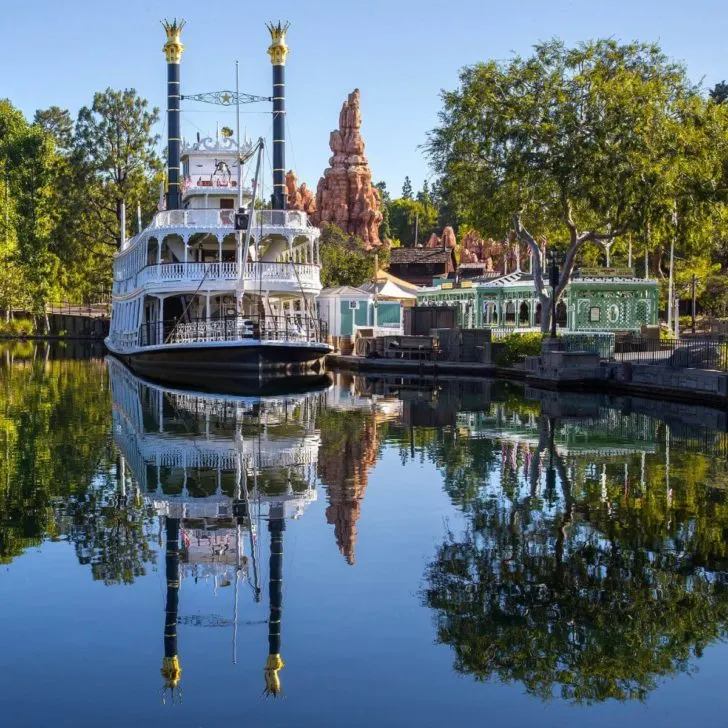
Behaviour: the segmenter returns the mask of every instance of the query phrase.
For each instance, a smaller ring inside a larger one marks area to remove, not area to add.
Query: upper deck
[[[319,229],[312,225],[303,211],[256,210],[250,222],[251,250],[247,261],[242,261],[242,242],[246,232],[239,234],[234,229],[235,213],[233,209],[187,209],[158,212],[151,224],[141,233],[130,240],[117,255],[114,264],[114,282],[112,292],[115,297],[129,296],[141,290],[148,292],[184,292],[197,289],[203,281],[207,290],[224,290],[239,284],[264,293],[317,294],[321,291],[320,271]]]

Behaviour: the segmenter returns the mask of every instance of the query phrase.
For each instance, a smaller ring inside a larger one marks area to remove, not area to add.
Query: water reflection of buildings
[[[115,359],[108,359],[113,402],[114,439],[144,498],[164,523],[166,534],[166,609],[162,674],[167,689],[176,690],[182,675],[178,651],[177,634],[180,581],[187,578],[211,580],[215,587],[234,585],[233,645],[237,629],[238,583],[248,581],[257,602],[261,597],[258,531],[266,521],[270,539],[269,584],[268,655],[264,670],[267,695],[280,693],[282,596],[283,592],[283,537],[287,519],[297,519],[317,496],[315,484],[319,439],[315,425],[323,394],[316,394],[262,398],[247,398],[168,389],[141,381]]]

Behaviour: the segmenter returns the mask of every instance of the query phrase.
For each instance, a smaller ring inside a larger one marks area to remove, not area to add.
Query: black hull
[[[316,388],[325,378],[324,356],[331,351],[328,346],[312,347],[301,347],[261,345],[241,347],[213,347],[163,349],[141,352],[130,355],[111,353],[125,364],[136,374],[158,382],[179,385],[208,391],[247,392],[265,393],[267,389],[277,392],[281,390],[281,384],[285,382],[285,389],[303,391],[310,387]]]

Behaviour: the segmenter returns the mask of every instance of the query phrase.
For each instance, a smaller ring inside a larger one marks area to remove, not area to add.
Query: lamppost
[[[559,281],[559,271],[555,252],[550,250],[550,267],[549,282],[552,289],[551,308],[551,336],[554,340],[557,336],[556,331],[556,291]]]

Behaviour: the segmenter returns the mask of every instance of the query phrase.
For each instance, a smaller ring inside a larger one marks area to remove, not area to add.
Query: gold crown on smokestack
[[[289,49],[285,42],[286,33],[290,26],[289,22],[278,22],[275,26],[272,22],[265,24],[271,35],[272,42],[268,49],[268,53],[271,59],[272,65],[285,65],[286,58]]]
[[[164,52],[168,63],[180,63],[184,47],[180,39],[181,32],[186,23],[183,18],[179,21],[175,18],[171,23],[167,20],[162,21],[162,25],[166,31],[167,37],[167,41],[163,47]]]

